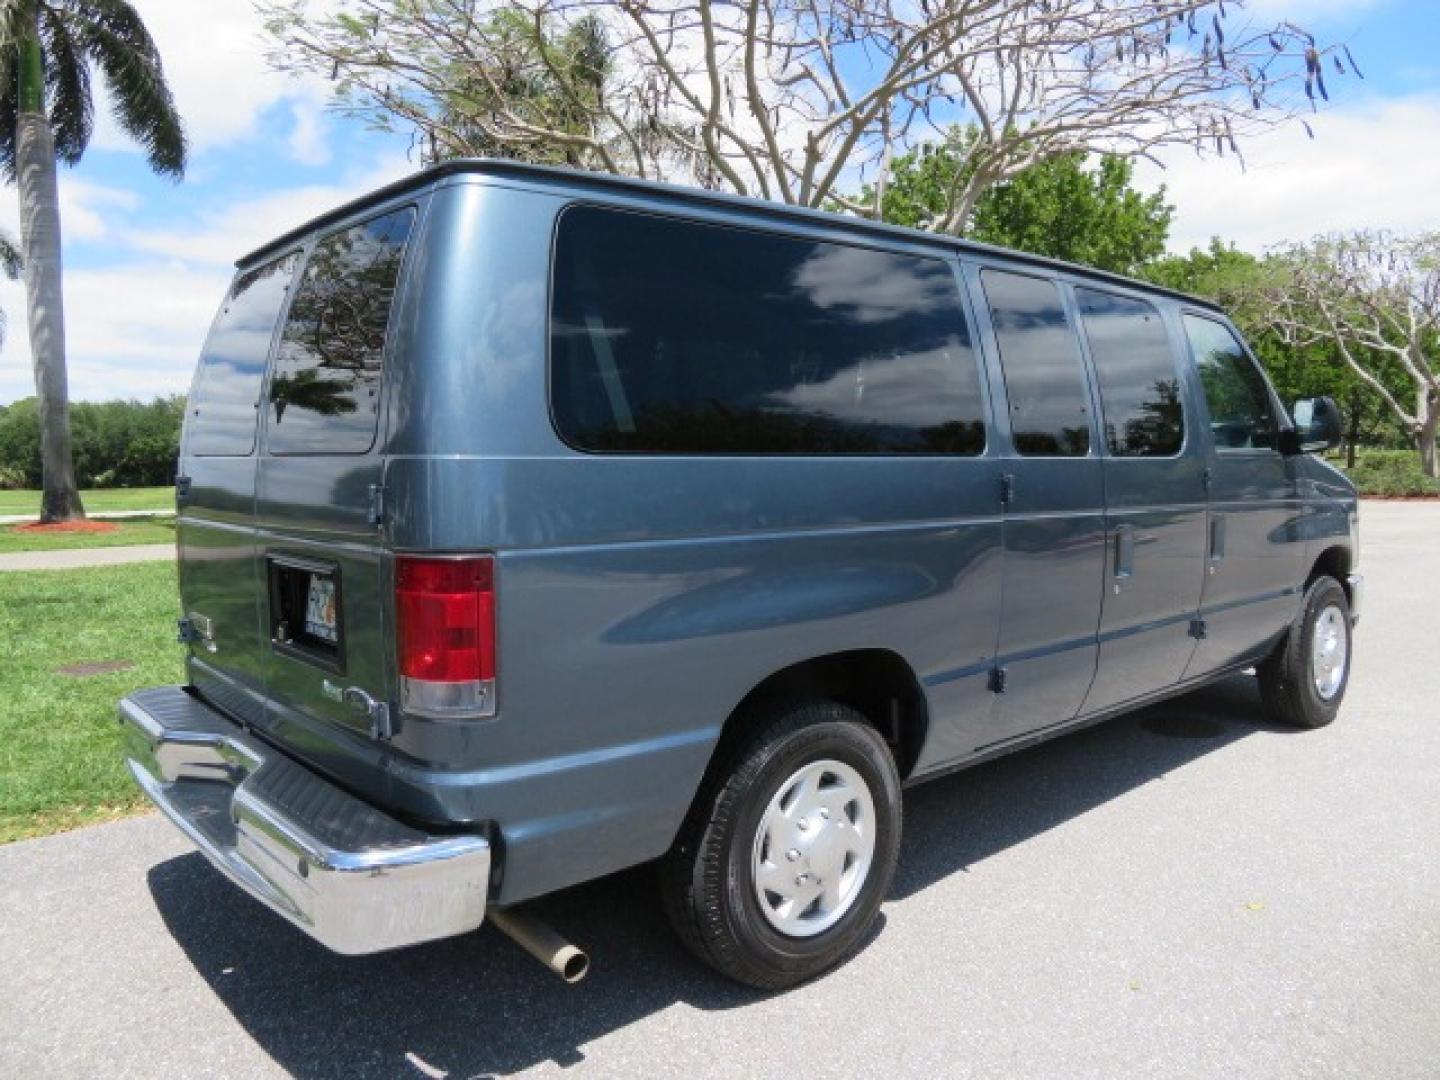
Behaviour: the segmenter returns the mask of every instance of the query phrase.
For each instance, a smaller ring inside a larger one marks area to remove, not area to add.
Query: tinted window
[[[270,388],[271,413],[268,446],[274,452],[364,453],[372,445],[376,431],[386,330],[405,243],[414,213],[406,208],[327,237],[315,247],[292,302],[279,347]]]
[[[1275,424],[1268,390],[1263,378],[1228,327],[1214,320],[1186,314],[1184,322],[1205,395],[1215,445],[1218,450],[1262,448],[1273,449],[1276,443]]]
[[[1106,438],[1110,454],[1121,456],[1173,456],[1179,452],[1184,438],[1180,386],[1168,337],[1158,311],[1150,303],[1101,291],[1077,288],[1076,297],[1097,375]]]
[[[1085,456],[1089,451],[1090,437],[1087,396],[1075,340],[1064,311],[1056,284],[1046,279],[986,269],[981,276],[998,343],[1008,400],[1015,449],[1023,455]]]
[[[575,446],[596,451],[678,453],[981,453],[984,443],[978,375],[953,273],[946,262],[589,207],[567,210],[559,226],[551,332],[553,409],[560,434]]]
[[[189,404],[187,452],[198,455],[243,456],[253,452],[261,386],[272,339],[298,256],[292,255],[238,275],[205,343]]]

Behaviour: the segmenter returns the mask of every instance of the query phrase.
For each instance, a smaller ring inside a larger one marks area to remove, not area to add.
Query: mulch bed
[[[118,531],[119,525],[113,522],[85,520],[44,524],[36,523],[24,524],[17,527],[16,531],[26,533],[112,533]]]

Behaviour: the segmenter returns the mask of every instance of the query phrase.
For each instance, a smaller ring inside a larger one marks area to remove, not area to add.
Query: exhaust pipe
[[[568,983],[577,983],[585,977],[589,968],[589,958],[585,952],[564,939],[550,927],[525,913],[514,909],[491,909],[487,916],[495,926],[531,955]]]

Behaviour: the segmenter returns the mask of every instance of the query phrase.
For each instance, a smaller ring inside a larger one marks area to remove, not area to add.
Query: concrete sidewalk
[[[174,507],[161,509],[123,510],[90,512],[85,516],[92,520],[118,520],[163,517],[174,517],[176,513]],[[36,523],[39,514],[0,514],[0,525]]]
[[[42,551],[26,551],[0,554],[0,572],[59,570],[115,565],[171,559],[175,558],[175,545],[168,544],[126,545],[103,548],[71,549]]]

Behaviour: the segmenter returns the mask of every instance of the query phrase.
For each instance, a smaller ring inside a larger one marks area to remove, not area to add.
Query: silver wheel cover
[[[844,763],[828,759],[805,764],[781,784],[762,816],[754,839],[751,866],[754,891],[762,914],[774,929],[788,936],[802,938],[818,935],[834,925],[852,908],[869,874],[875,850],[876,813],[870,789],[857,770]]]
[[[1332,700],[1342,688],[1346,676],[1348,652],[1348,632],[1343,611],[1333,604],[1326,607],[1317,615],[1313,626],[1311,658],[1313,683],[1320,698],[1326,701]]]

